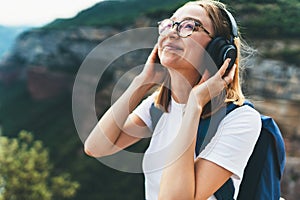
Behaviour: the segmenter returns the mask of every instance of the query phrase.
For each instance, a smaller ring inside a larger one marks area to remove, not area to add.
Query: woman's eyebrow
[[[185,20],[193,20],[201,24],[202,25],[204,24],[198,19],[190,17],[185,17],[185,19],[184,17],[182,21]]]

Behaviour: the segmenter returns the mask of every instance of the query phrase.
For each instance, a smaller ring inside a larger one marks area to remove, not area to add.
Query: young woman
[[[222,3],[209,0],[201,0],[187,3],[176,11],[170,18],[159,23],[159,36],[157,44],[149,56],[142,72],[136,77],[124,93],[102,117],[85,142],[85,150],[88,155],[98,157],[109,155],[121,150],[138,141],[147,135],[153,127],[150,115],[150,108],[153,103],[164,112],[154,130],[151,141],[144,158],[144,165],[146,196],[146,200],[191,199],[216,199],[214,194],[228,179],[232,179],[234,187],[234,199],[236,198],[245,167],[260,133],[261,123],[259,114],[248,106],[241,106],[225,116],[219,125],[213,138],[199,155],[195,156],[196,137],[199,121],[208,116],[213,116],[216,111],[230,103],[242,105],[244,100],[239,80],[240,57],[241,47],[239,38],[232,35],[233,26]],[[231,60],[227,58],[218,71],[214,75],[209,68],[204,59],[208,45],[216,38],[220,36],[232,41],[236,47],[238,56],[230,70],[226,71]],[[150,89],[156,84],[161,84],[160,89],[152,94],[140,104],[140,102]],[[163,67],[154,64],[158,59]]]

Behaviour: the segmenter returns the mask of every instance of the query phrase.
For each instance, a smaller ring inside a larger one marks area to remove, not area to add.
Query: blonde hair
[[[226,11],[225,13],[226,8],[225,4],[218,1],[210,0],[199,0],[197,1],[191,1],[185,4],[186,5],[195,4],[193,5],[198,5],[202,7],[206,10],[207,14],[212,22],[213,27],[215,36],[221,36],[230,39],[232,36],[232,31],[231,23],[228,18]],[[204,110],[204,115],[211,115],[226,103],[232,102],[237,105],[243,105],[245,98],[242,91],[241,86],[241,79],[240,75],[241,63],[241,48],[246,47],[241,40],[239,35],[239,37],[234,38],[234,43],[237,48],[237,58],[235,62],[236,66],[235,75],[231,84],[226,88],[226,92],[225,96],[221,97],[216,97],[215,99],[218,103],[217,109],[213,110],[206,108]],[[170,80],[171,82],[169,75],[159,89],[159,92],[155,102],[155,105],[166,112],[168,112],[168,108],[171,97]]]

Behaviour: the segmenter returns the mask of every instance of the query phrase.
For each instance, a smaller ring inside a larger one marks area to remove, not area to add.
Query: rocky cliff
[[[10,66],[26,67],[35,66],[43,66],[48,68],[59,69],[62,71],[76,71],[87,54],[98,44],[106,38],[117,33],[117,30],[110,28],[102,28],[100,29],[88,27],[77,28],[64,30],[55,30],[35,29],[25,32],[19,36],[9,56],[1,63],[1,67]]]
[[[8,84],[19,79],[26,79],[28,83],[28,88],[33,97],[42,98],[40,97],[54,96],[59,93],[58,90],[71,90],[70,83],[74,77],[76,72],[86,56],[91,50],[106,38],[118,33],[114,28],[102,28],[100,29],[88,27],[81,27],[67,30],[47,30],[37,29],[25,32],[19,36],[11,52],[0,64],[0,80]],[[57,87],[58,82],[60,82],[63,80],[60,87]],[[62,79],[66,76],[70,77],[65,80]],[[69,86],[61,86],[64,84]],[[45,91],[49,92],[45,95]]]
[[[289,64],[285,62],[277,60],[267,59],[261,59],[257,58],[259,59],[255,59],[253,65],[247,69],[246,79],[247,89],[251,94],[267,98],[283,99],[296,101],[300,101],[300,90],[299,86],[300,80],[300,68],[294,64]]]

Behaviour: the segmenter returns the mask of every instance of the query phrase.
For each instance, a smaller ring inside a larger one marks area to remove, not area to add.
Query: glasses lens
[[[192,34],[194,30],[195,26],[195,22],[191,20],[186,20],[182,21],[178,27],[178,32],[179,36],[184,37],[186,37]]]
[[[172,28],[173,24],[172,20],[168,19],[166,19],[164,20],[160,22],[159,21],[159,25],[158,30],[159,28],[159,33],[160,35],[164,35],[168,34],[168,33]]]

